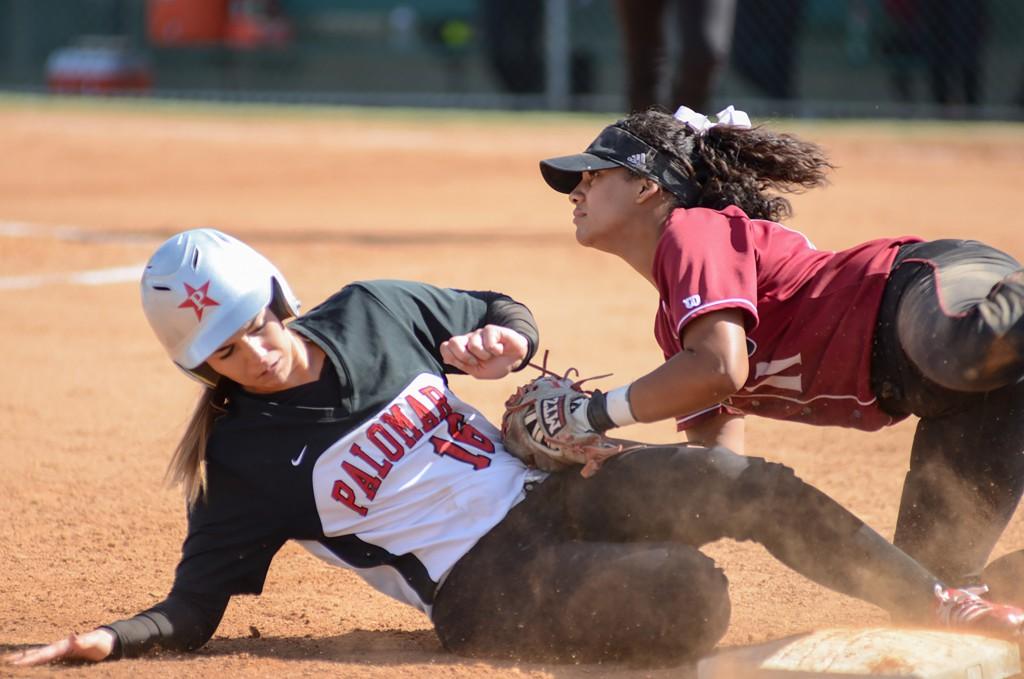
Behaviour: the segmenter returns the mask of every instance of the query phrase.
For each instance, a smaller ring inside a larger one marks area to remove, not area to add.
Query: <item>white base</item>
[[[836,679],[843,677],[915,677],[919,679],[1005,679],[1021,672],[1020,651],[1015,643],[973,635],[944,631],[885,628],[836,628],[782,639],[760,645],[724,651],[699,661],[696,679],[809,679],[813,677]]]

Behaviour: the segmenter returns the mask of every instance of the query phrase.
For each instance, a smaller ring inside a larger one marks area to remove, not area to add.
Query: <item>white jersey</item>
[[[438,375],[422,374],[372,418],[321,453],[313,469],[313,493],[325,537],[352,535],[391,554],[411,554],[422,564],[431,580],[439,584],[458,560],[524,496],[524,481],[544,476],[542,472],[529,469],[502,448],[500,432],[476,410],[456,397]],[[300,541],[312,553],[334,565],[352,567],[377,590],[429,612],[429,608],[398,570],[388,565],[355,566],[320,541]]]

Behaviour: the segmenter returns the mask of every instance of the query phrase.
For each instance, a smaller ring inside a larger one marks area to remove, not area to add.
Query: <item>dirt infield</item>
[[[413,278],[448,286],[502,290],[531,305],[556,367],[576,366],[584,375],[614,372],[617,380],[637,375],[661,361],[651,330],[657,294],[621,262],[575,245],[566,198],[548,190],[537,173],[537,159],[583,148],[603,119],[356,112],[58,104],[18,100],[0,102],[0,357],[0,650],[36,644],[133,614],[163,598],[170,584],[185,526],[179,493],[161,486],[162,471],[198,390],[168,362],[141,315],[133,272],[164,237],[183,228],[211,224],[250,241],[279,264],[307,306],[357,278]],[[213,640],[197,654],[170,654],[113,664],[18,670],[17,676],[224,676],[489,677],[680,676],[680,670],[643,671],[621,666],[545,666],[462,660],[442,652],[427,619],[290,545],[274,560],[263,596],[235,599]],[[1024,258],[1024,223],[1012,204],[1024,183],[1024,128],[1008,126],[843,125],[793,128],[828,147],[838,167],[830,188],[794,198],[797,216],[789,222],[823,248],[840,247],[885,234],[980,238]],[[750,452],[786,463],[891,537],[913,424],[909,421],[876,435],[755,420],[750,421]],[[724,645],[746,644],[825,626],[886,622],[881,611],[820,588],[785,570],[760,547],[728,542],[708,547],[730,578],[735,612]],[[493,384],[453,377],[454,390],[496,420],[517,376]],[[670,425],[629,427],[623,436],[654,442],[677,439]],[[1024,530],[1017,517],[995,554],[1024,547]],[[107,279],[70,276],[85,271],[105,271]]]

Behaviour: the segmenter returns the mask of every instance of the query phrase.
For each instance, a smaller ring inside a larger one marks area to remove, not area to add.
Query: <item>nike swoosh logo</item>
[[[301,462],[308,447],[308,446],[304,446],[297,457],[291,460],[291,464],[294,466],[298,466]]]

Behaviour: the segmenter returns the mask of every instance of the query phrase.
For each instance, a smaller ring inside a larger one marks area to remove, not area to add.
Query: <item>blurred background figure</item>
[[[765,96],[771,99],[790,99],[797,95],[795,72],[800,34],[803,27],[805,0],[738,0],[736,12],[731,64],[736,71]]]
[[[672,110],[679,105],[685,105],[698,111],[705,111],[715,82],[727,61],[733,34],[736,0],[617,0],[616,5],[621,28],[627,69],[628,106],[630,111],[642,111],[656,105]],[[666,25],[674,29],[681,41],[677,63],[669,64],[665,30]],[[662,94],[661,77],[664,70],[671,84],[666,95]]]
[[[478,0],[479,23],[482,33],[482,47],[488,63],[505,92],[516,94],[538,94],[543,92],[546,84],[545,33],[545,0]],[[580,46],[568,44],[569,85],[571,94],[590,94],[593,90],[593,67],[591,54]],[[572,5],[588,11],[590,3],[577,0]]]
[[[882,52],[887,60],[890,80],[894,93],[901,102],[909,102],[913,100],[912,89],[912,73],[920,58],[920,48],[923,32],[920,25],[916,20],[915,0],[885,0],[885,27],[881,44]]]
[[[928,6],[929,11],[923,15],[926,37],[924,50],[928,65],[932,96],[935,102],[941,104],[979,104],[982,72],[982,50],[985,36],[986,20],[986,5],[984,0],[929,0]]]
[[[887,28],[882,45],[889,67],[890,79],[896,96],[903,102],[914,101],[914,72],[920,70],[925,72],[931,101],[944,105],[977,105],[981,100],[981,84],[983,76],[983,48],[986,35],[988,7],[984,0],[884,0]]]
[[[544,55],[543,0],[480,0],[480,21],[485,37],[485,49],[490,63],[496,75],[506,91],[514,93],[534,93],[542,91],[544,86]]]

